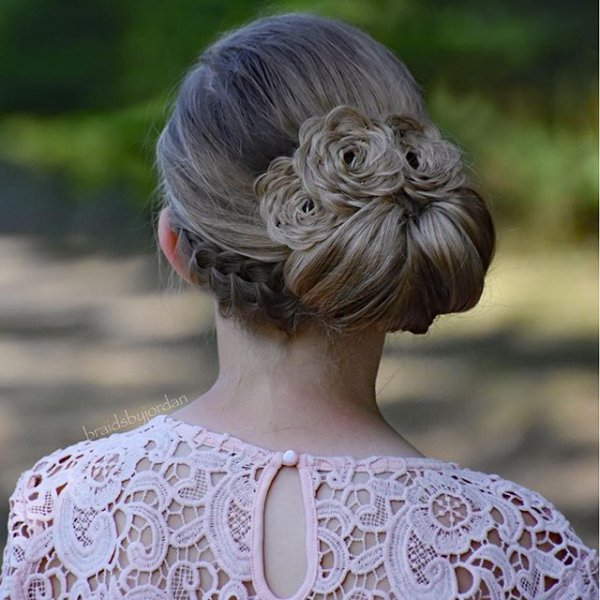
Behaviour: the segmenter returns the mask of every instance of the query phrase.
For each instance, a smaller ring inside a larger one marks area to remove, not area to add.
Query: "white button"
[[[289,449],[284,452],[282,458],[282,464],[286,466],[293,466],[297,464],[298,460],[298,454],[293,450]]]

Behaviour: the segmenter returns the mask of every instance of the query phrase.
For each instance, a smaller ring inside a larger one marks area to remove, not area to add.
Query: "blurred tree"
[[[3,85],[0,91],[0,111],[50,112],[121,107],[149,99],[173,85],[204,47],[223,30],[249,20],[258,13],[303,10],[347,18],[366,28],[369,32],[396,51],[426,85],[443,84],[455,91],[480,90],[515,110],[543,110],[553,115],[555,99],[564,105],[570,89],[572,101],[587,93],[590,80],[595,78],[597,61],[598,3],[592,0],[567,3],[562,0],[507,0],[500,2],[493,0],[423,0],[416,2],[398,0],[312,1],[249,3],[244,0],[180,0],[175,4],[158,0],[4,0],[0,9],[0,46],[3,58],[0,69]],[[577,120],[578,113],[569,116]]]
[[[159,0],[89,0],[85,2],[72,0],[5,0],[0,8],[0,47],[3,59],[0,63],[0,77],[3,83],[0,93],[0,112],[25,112],[45,114],[87,109],[112,109],[133,104],[157,95],[174,83],[182,71],[221,28],[249,19],[257,7],[243,0],[180,0],[175,4]]]
[[[597,123],[598,5],[596,1],[530,0],[419,0],[276,0],[250,3],[245,0],[87,0],[5,0],[0,6],[0,114],[0,160],[64,174],[78,198],[87,199],[86,191],[113,185],[131,186],[131,201],[146,204],[153,188],[152,155],[154,142],[180,81],[203,49],[223,32],[264,14],[304,10],[353,22],[398,53],[422,85],[433,117],[453,140],[469,150],[468,163],[482,173],[496,195],[495,207],[510,219],[526,216],[558,235],[588,236],[597,234]]]
[[[98,108],[105,105],[112,95],[113,83],[119,74],[119,43],[127,29],[119,8],[119,2],[114,0],[96,0],[89,2],[74,0],[4,0],[0,9],[0,45],[2,57],[0,64],[0,78],[4,84],[0,87],[0,112],[21,112],[52,113],[83,108]]]

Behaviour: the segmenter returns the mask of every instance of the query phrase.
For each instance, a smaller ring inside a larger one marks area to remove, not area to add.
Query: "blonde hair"
[[[350,332],[374,325],[386,331],[426,332],[437,315],[466,311],[478,304],[496,245],[494,224],[483,197],[467,179],[459,148],[443,137],[426,112],[421,89],[404,64],[385,47],[359,29],[341,21],[308,14],[292,13],[261,18],[225,34],[205,50],[184,78],[168,120],[157,142],[156,157],[162,202],[171,209],[172,227],[180,233],[179,250],[195,284],[215,295],[221,316],[235,319],[251,330],[274,327],[291,337],[304,325],[316,325],[337,332]]]

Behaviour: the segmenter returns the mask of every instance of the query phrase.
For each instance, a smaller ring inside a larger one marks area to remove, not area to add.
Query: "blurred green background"
[[[397,52],[424,86],[431,112],[442,128],[468,151],[468,158],[488,184],[502,223],[527,222],[531,234],[551,242],[588,240],[597,230],[597,2],[526,1],[375,1],[250,3],[240,0],[180,0],[175,4],[158,0],[97,0],[91,1],[5,0],[0,11],[0,43],[3,59],[0,63],[0,150],[7,167],[54,173],[72,204],[91,202],[103,190],[121,190],[122,200],[138,207],[147,206],[154,182],[150,166],[155,135],[165,120],[165,108],[187,67],[218,33],[263,13],[291,10],[307,10],[346,19],[361,26]]]
[[[390,335],[380,375],[380,405],[392,424],[425,453],[505,476],[538,490],[559,507],[588,544],[598,546],[598,266],[598,7],[595,1],[377,0],[246,2],[242,0],[88,0],[4,0],[0,8],[0,303],[0,488],[3,518],[18,474],[47,452],[81,440],[85,431],[103,425],[116,412],[151,406],[166,395],[195,397],[210,386],[217,369],[210,302],[192,289],[175,296],[164,292],[164,273],[156,259],[151,222],[156,182],[152,167],[154,144],[182,76],[204,47],[225,30],[265,14],[304,10],[351,21],[394,50],[424,87],[429,111],[444,133],[463,148],[467,164],[484,187],[498,226],[499,246],[480,306],[467,314],[442,317],[427,336]]]

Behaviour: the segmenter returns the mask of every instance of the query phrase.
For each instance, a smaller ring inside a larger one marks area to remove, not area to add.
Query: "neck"
[[[213,418],[221,419],[224,427],[253,430],[275,435],[279,432],[297,432],[300,436],[312,431],[315,435],[330,435],[334,432],[388,426],[380,413],[376,400],[375,385],[386,333],[370,329],[354,335],[335,336],[330,339],[321,331],[310,330],[303,333],[290,342],[274,333],[264,334],[247,333],[231,319],[223,319],[215,309],[219,364],[219,375],[214,384],[187,413],[199,415],[198,410],[209,411]]]

